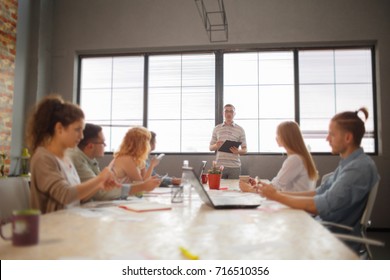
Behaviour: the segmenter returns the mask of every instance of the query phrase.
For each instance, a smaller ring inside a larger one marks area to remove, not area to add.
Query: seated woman
[[[279,124],[277,128],[277,135],[276,140],[279,146],[283,147],[287,153],[287,158],[284,162],[276,177],[272,179],[271,184],[277,189],[281,191],[287,191],[292,192],[314,190],[318,176],[318,173],[314,162],[305,144],[299,127],[297,123],[292,121],[287,121]],[[240,182],[240,187],[242,191],[249,192],[256,192],[257,186],[253,179],[250,184]]]
[[[81,200],[92,195],[101,189],[110,190],[120,186],[115,181],[114,174],[107,168],[94,178],[85,182],[81,183],[78,175],[72,162],[65,153],[68,148],[74,148],[83,137],[84,119],[84,112],[76,105],[68,102],[64,102],[59,96],[48,96],[41,101],[36,107],[29,121],[27,132],[27,142],[32,154],[30,166],[31,172],[31,207],[38,209],[43,213],[47,213],[79,205]]]
[[[134,127],[129,129],[122,141],[119,150],[114,154],[114,158],[109,165],[111,169],[114,173],[118,181],[122,183],[131,183],[137,186],[137,190],[131,193],[143,191],[151,191],[161,183],[161,181],[151,175],[154,168],[159,162],[158,158],[151,161],[150,166],[147,170],[145,169],[146,163],[145,163],[150,151],[150,144],[151,134],[145,127]],[[150,183],[147,184],[142,184],[143,181]]]

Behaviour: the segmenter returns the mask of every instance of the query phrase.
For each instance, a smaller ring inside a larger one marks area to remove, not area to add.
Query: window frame
[[[294,102],[295,120],[299,125],[300,121],[300,103],[299,64],[299,51],[323,50],[362,49],[369,49],[371,53],[372,89],[373,112],[369,112],[369,118],[373,118],[373,124],[374,152],[365,152],[370,155],[378,155],[379,151],[377,104],[376,55],[376,47],[374,43],[366,43],[368,44],[335,45],[313,46],[296,47],[256,48],[244,48],[228,49],[188,50],[184,51],[178,50],[174,50],[163,52],[159,51],[153,52],[138,52],[91,54],[78,54],[77,59],[77,89],[76,102],[80,105],[81,95],[81,61],[85,58],[111,57],[128,56],[144,56],[144,65],[143,114],[143,126],[147,128],[148,116],[148,85],[149,57],[153,55],[201,54],[215,52],[215,125],[223,122],[224,91],[223,74],[224,64],[223,55],[227,53],[254,52],[293,51],[294,85]],[[167,152],[168,155],[209,155],[215,152]],[[279,152],[248,152],[247,155],[279,155]],[[319,156],[326,156],[331,155],[330,148],[328,152],[311,152],[312,155]],[[113,152],[108,151],[104,154],[113,154]]]

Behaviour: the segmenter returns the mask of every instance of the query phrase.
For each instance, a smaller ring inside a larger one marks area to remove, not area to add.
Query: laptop
[[[218,194],[231,194],[231,196],[218,195],[214,195],[206,191],[203,185],[199,179],[197,175],[191,167],[183,167],[183,172],[190,182],[204,203],[216,209],[235,209],[256,208],[261,205],[264,198],[256,194],[251,193],[227,192],[222,192]]]
[[[198,173],[196,173],[196,175],[199,179],[201,182],[202,175],[206,166],[207,162],[208,161],[202,161],[199,167]]]

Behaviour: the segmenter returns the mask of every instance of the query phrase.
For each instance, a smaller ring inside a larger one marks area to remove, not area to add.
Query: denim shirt
[[[346,158],[341,160],[333,175],[324,182],[321,186],[317,188],[314,200],[319,216],[323,220],[346,225],[354,228],[354,233],[357,234],[360,228],[360,220],[366,205],[370,190],[379,179],[378,171],[375,164],[371,158],[365,154],[362,148],[359,148]]]

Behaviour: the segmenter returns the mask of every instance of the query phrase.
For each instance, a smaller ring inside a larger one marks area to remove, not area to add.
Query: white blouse
[[[70,159],[66,156],[63,160],[57,157],[56,158],[59,163],[61,167],[65,172],[67,181],[68,181],[71,186],[79,185],[81,183],[80,180],[79,176],[75,167]],[[65,206],[65,208],[70,208],[75,207],[80,205],[80,202],[81,201],[77,200]]]
[[[300,156],[296,154],[292,154],[287,157],[277,175],[271,182],[278,190],[295,192],[315,190],[316,180],[311,180],[308,175],[308,173],[304,165],[304,161]]]

